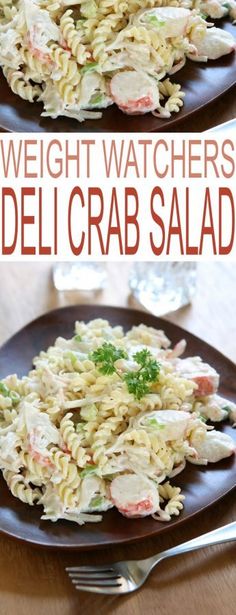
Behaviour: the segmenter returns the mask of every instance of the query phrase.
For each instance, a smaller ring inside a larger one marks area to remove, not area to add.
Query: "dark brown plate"
[[[0,480],[1,491],[0,500],[0,531],[10,536],[39,546],[59,548],[84,549],[96,548],[135,541],[159,534],[188,520],[205,508],[213,504],[234,488],[236,464],[235,456],[221,462],[204,467],[189,465],[173,482],[181,487],[186,497],[184,509],[180,516],[169,523],[159,523],[150,518],[129,520],[113,509],[103,514],[103,522],[96,524],[90,523],[80,527],[73,523],[62,521],[56,523],[40,521],[41,508],[31,507],[22,503],[11,495],[3,479]],[[221,375],[220,392],[230,399],[236,401],[236,368],[233,363],[213,348],[195,336],[168,322],[145,313],[129,309],[109,307],[80,305],[67,307],[50,312],[34,321],[20,331],[5,344],[0,351],[0,378],[16,371],[21,377],[30,369],[32,357],[42,349],[46,349],[58,335],[71,338],[75,320],[90,320],[97,317],[108,319],[113,325],[121,324],[127,329],[142,322],[147,325],[162,328],[174,343],[183,337],[188,341],[188,354],[199,355],[215,367]],[[236,441],[236,431],[226,424],[221,427],[225,433],[229,433]]]
[[[235,84],[236,64],[236,56],[234,52],[216,61],[205,64],[188,61],[185,66],[180,72],[173,76],[173,80],[181,84],[186,95],[183,109],[177,114],[173,114],[171,118],[167,120],[155,118],[152,114],[129,116],[122,113],[117,107],[113,106],[104,111],[102,120],[87,120],[82,123],[66,118],[59,118],[55,120],[41,117],[42,106],[38,104],[31,104],[24,101],[12,93],[3,76],[1,81],[0,108],[0,126],[10,131],[24,132],[137,132],[168,131],[180,124],[181,131],[181,122],[200,109],[216,100]],[[222,28],[232,33],[236,39],[236,28],[227,20],[222,22]]]

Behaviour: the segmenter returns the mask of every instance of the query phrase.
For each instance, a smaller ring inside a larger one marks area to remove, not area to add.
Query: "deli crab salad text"
[[[231,34],[213,25],[215,20],[229,15],[233,22],[236,18],[236,0],[157,0],[0,0],[0,66],[13,92],[29,102],[41,101],[44,108],[42,115],[52,117],[65,116],[82,121],[89,118],[97,119],[102,116],[101,110],[114,103],[126,114],[140,114],[151,112],[159,118],[169,118],[173,112],[178,112],[183,104],[184,93],[179,84],[171,81],[168,75],[172,75],[183,67],[187,58],[200,62],[215,60],[235,50],[236,40]]]
[[[64,519],[80,523],[101,521],[101,513],[115,506],[125,517],[141,517],[149,515],[159,521],[168,521],[182,510],[184,497],[179,487],[169,482],[183,470],[187,462],[206,465],[230,456],[234,453],[234,443],[230,436],[217,431],[207,423],[208,419],[215,422],[228,419],[234,424],[236,420],[236,405],[216,394],[220,378],[215,369],[202,361],[200,357],[180,358],[185,349],[185,340],[180,341],[172,350],[164,332],[141,324],[124,333],[121,326],[112,327],[106,320],[96,319],[88,323],[76,322],[74,338],[67,340],[59,336],[54,345],[34,359],[34,369],[21,379],[12,374],[0,382],[0,467],[11,493],[23,502],[31,505],[38,504],[44,507],[42,518],[52,520]]]

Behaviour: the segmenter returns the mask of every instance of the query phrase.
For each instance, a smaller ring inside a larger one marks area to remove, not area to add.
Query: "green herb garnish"
[[[122,374],[118,372],[115,366],[115,362],[120,359],[127,359],[128,357],[126,351],[120,349],[109,343],[105,342],[100,348],[90,354],[90,358],[98,367],[99,371],[105,375],[111,375],[115,373],[126,383],[129,393],[134,395],[136,399],[140,400],[142,397],[150,391],[149,384],[156,381],[160,370],[160,364],[154,359],[149,351],[145,349],[136,353],[133,358],[140,367],[138,370],[132,371],[128,371]]]
[[[200,413],[199,417],[202,422],[206,423],[208,419],[203,415],[201,414]]]
[[[134,354],[133,359],[141,366],[141,370],[145,381],[150,382],[155,381],[159,372],[160,368],[160,366],[158,362],[153,358],[149,350],[145,349],[144,349]]]
[[[122,359],[127,359],[128,357],[127,353],[123,350],[116,347],[110,343],[105,342],[101,347],[89,354],[91,359],[95,364],[98,368],[101,373],[105,375],[111,375],[117,372],[115,365],[114,365],[117,360]]]

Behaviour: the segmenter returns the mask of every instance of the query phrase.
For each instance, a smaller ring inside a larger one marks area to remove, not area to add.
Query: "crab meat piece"
[[[161,437],[166,441],[177,440],[183,438],[185,432],[189,422],[191,419],[191,414],[187,412],[178,410],[161,410],[159,411],[154,411],[145,415],[141,420],[141,424],[146,428],[150,427],[154,429],[160,430]]]
[[[44,54],[48,54],[49,50],[48,43],[51,41],[58,41],[60,37],[60,29],[52,19],[47,11],[39,7],[36,2],[32,2],[32,0],[23,0],[22,4],[23,12],[24,12],[31,49],[40,51]]]
[[[175,363],[175,367],[176,371],[184,378],[191,380],[197,385],[197,389],[194,390],[194,397],[204,397],[213,394],[217,391],[219,384],[219,376],[215,369],[206,363],[202,362],[201,357],[192,357],[184,359],[177,359]]]
[[[225,415],[224,417],[225,419],[227,415],[228,416],[231,422],[236,423],[236,404],[228,399],[224,398],[219,395],[214,395],[213,399],[215,404],[218,404],[218,406]]]
[[[142,14],[138,13],[138,21],[145,25],[147,27],[156,30],[160,33],[162,37],[167,38],[182,36],[186,33],[186,30],[191,12],[190,10],[185,8],[177,7],[166,6],[166,7],[155,8],[148,10],[144,10]]]
[[[132,518],[148,516],[155,513],[160,509],[159,502],[159,496],[158,491],[154,483],[146,477],[133,474],[125,474],[116,477],[111,483],[110,488],[110,492],[112,501],[122,515]]]
[[[113,100],[122,111],[128,114],[143,114],[155,110],[159,105],[159,90],[154,79],[140,72],[130,70],[116,73],[111,80],[110,85],[110,92]]]
[[[213,27],[208,29],[207,29],[204,36],[199,32],[193,30],[190,36],[190,41],[196,48],[197,52],[196,56],[190,54],[191,59],[197,61],[201,58],[212,60],[218,59],[222,56],[230,53],[236,49],[236,42],[233,36],[228,32],[218,28]]]
[[[213,19],[216,19],[224,17],[228,12],[228,9],[218,0],[207,0],[201,4],[201,11]]]
[[[206,402],[199,407],[200,414],[205,417],[215,422],[222,421],[228,417],[234,424],[236,421],[236,404],[224,398],[219,395],[215,394],[210,397]]]
[[[218,422],[222,421],[227,418],[228,414],[229,413],[225,410],[223,408],[219,403],[217,395],[213,395],[206,403],[202,404],[198,407],[198,410],[202,416],[214,422]]]
[[[208,462],[213,463],[217,462],[232,455],[235,451],[235,445],[232,438],[227,434],[213,430],[205,433],[205,437],[204,439],[196,433],[192,435],[191,440],[191,446],[193,446],[198,456],[198,459],[190,458],[189,459],[190,462],[199,464]]]
[[[166,355],[168,359],[177,358],[182,355],[185,351],[187,343],[185,339],[181,339],[177,344],[176,343],[172,350],[169,350]]]

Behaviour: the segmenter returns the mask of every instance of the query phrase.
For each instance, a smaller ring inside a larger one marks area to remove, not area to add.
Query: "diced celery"
[[[94,497],[93,497],[90,503],[90,505],[92,508],[97,509],[99,508],[103,505],[104,501],[104,497],[100,496],[96,496]]]
[[[93,18],[96,16],[98,9],[98,7],[95,1],[96,0],[90,0],[89,2],[85,2],[81,5],[80,6],[81,15],[86,18],[88,19]]]
[[[81,342],[82,341],[82,337],[79,335],[75,335],[73,339],[73,340],[77,342]]]
[[[80,414],[81,418],[86,421],[92,421],[96,419],[98,411],[95,404],[91,404],[91,405],[86,407],[86,406],[81,409]]]
[[[164,26],[166,23],[166,21],[155,15],[147,15],[145,18],[146,23],[150,23],[151,25],[160,26]]]
[[[20,399],[20,395],[16,392],[14,391],[10,391],[10,397],[12,401],[12,404],[15,405],[18,403],[19,403]]]
[[[85,478],[86,476],[91,475],[95,473],[96,473],[97,467],[96,465],[92,464],[87,464],[83,470],[82,470],[80,474],[81,478]]]
[[[86,64],[81,68],[81,71],[80,71],[82,75],[88,73],[86,72],[91,72],[96,70],[98,66],[99,66],[97,62],[90,62]]]
[[[154,427],[160,429],[164,429],[165,427],[164,425],[158,422],[155,418],[150,418],[152,419],[148,419],[145,421],[145,425],[148,426]]]
[[[66,352],[66,358],[70,360],[73,368],[75,367],[77,361],[77,357],[76,354],[70,351]]]
[[[222,407],[223,410],[229,413],[231,411],[231,407],[227,405],[226,405]]]
[[[2,382],[0,382],[0,394],[4,396],[5,397],[9,397],[10,395],[10,391],[6,385]]]
[[[90,100],[90,104],[94,105],[98,105],[104,101],[104,94],[98,93],[94,93],[96,94],[93,94]]]

